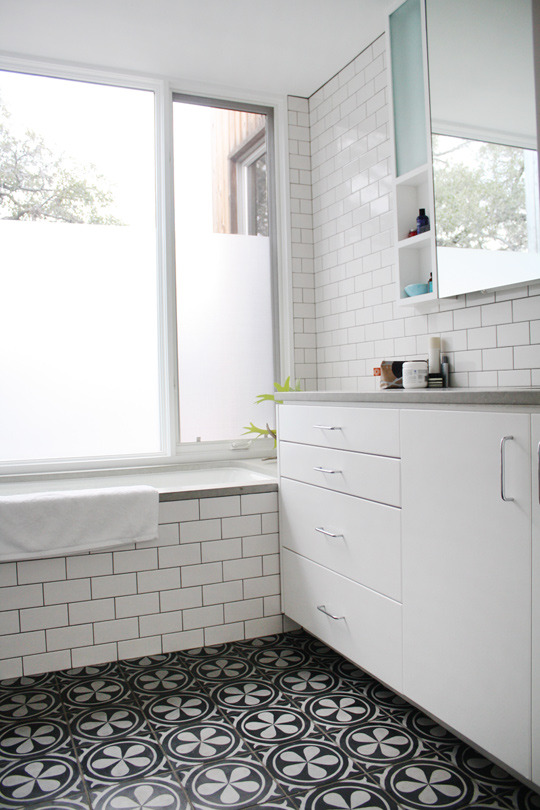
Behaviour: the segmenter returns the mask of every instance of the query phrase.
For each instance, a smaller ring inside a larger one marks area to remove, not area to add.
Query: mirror
[[[538,223],[539,200],[533,43],[532,0],[426,0],[426,17],[431,119],[439,298],[507,285],[525,283],[540,277],[540,227]]]

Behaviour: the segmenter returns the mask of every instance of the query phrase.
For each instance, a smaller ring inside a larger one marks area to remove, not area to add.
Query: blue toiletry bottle
[[[430,224],[429,219],[425,212],[425,209],[419,209],[419,214],[416,221],[417,223],[417,234],[419,234],[430,230]]]

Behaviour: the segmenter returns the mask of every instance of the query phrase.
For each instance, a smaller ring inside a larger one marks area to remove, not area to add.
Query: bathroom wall
[[[384,34],[307,100],[289,97],[291,218],[296,376],[305,388],[316,387],[321,390],[371,390],[379,386],[372,369],[384,359],[426,357],[428,335],[440,335],[451,365],[453,386],[491,387],[540,385],[540,283],[443,300],[418,308],[397,306],[395,284],[391,142],[387,61]],[[314,344],[316,348],[316,367],[312,361]]]
[[[120,549],[72,556],[0,564],[0,679],[208,645],[280,632],[283,628],[280,600],[277,505],[277,492],[191,499],[160,503],[158,541]]]

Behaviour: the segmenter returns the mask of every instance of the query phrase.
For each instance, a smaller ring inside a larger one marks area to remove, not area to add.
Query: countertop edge
[[[391,404],[397,403],[451,405],[468,404],[540,407],[540,387],[523,389],[419,389],[409,390],[399,389],[381,390],[372,392],[322,391],[290,392],[280,394],[280,398],[285,402],[316,402]]]

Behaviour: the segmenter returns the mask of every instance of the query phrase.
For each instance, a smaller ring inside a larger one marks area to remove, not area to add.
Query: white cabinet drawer
[[[283,548],[283,605],[285,614],[355,663],[396,690],[401,691],[402,671],[401,605],[288,550]],[[318,608],[323,607],[328,613],[340,618],[333,619]]]
[[[400,506],[400,459],[291,443],[281,441],[279,450],[280,470],[281,476],[395,506]]]
[[[401,601],[401,510],[394,507],[358,498],[283,478],[280,485],[280,533],[282,546],[290,549],[332,570],[396,600]]]
[[[285,403],[279,407],[279,436],[281,440],[388,456],[399,457],[399,411],[389,409],[355,408],[309,405],[296,406]]]

